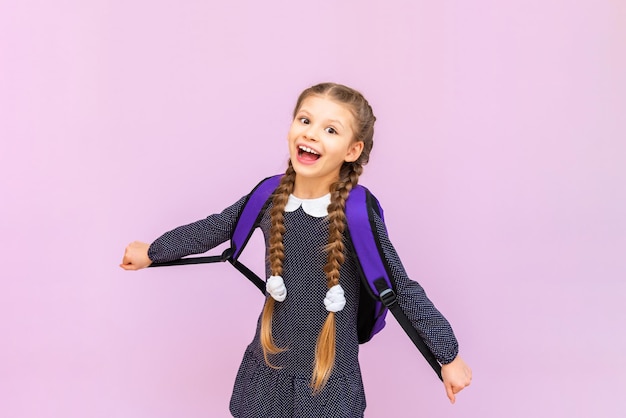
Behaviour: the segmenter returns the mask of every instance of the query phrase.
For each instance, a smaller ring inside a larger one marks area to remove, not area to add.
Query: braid
[[[279,276],[283,274],[284,249],[283,236],[285,232],[284,221],[284,209],[289,197],[293,190],[295,181],[295,172],[290,161],[287,170],[273,196],[272,202],[273,206],[270,212],[271,227],[270,228],[269,251],[269,262],[272,275]],[[270,367],[274,367],[269,360],[268,354],[276,354],[286,350],[284,348],[280,348],[276,346],[272,336],[272,319],[275,300],[271,297],[267,297],[262,314],[260,337],[265,361]]]
[[[329,289],[339,283],[340,268],[345,259],[343,238],[346,224],[345,205],[350,191],[358,184],[358,180],[363,168],[359,163],[344,163],[340,172],[340,180],[331,185],[331,202],[328,207],[329,231],[329,240],[326,248],[328,255],[324,269],[327,279],[327,285]],[[314,369],[311,383],[314,393],[318,393],[327,382],[334,365],[336,339],[335,313],[330,311],[318,337],[316,347]]]

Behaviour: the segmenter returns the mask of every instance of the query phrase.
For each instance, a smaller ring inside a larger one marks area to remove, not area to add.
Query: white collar
[[[292,194],[289,195],[288,201],[285,207],[285,212],[292,212],[296,210],[302,205],[304,212],[313,217],[324,217],[328,215],[328,206],[331,200],[329,193],[321,197],[312,199],[301,199],[296,197]]]

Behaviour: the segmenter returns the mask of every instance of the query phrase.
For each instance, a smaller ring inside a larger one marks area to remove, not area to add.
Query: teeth
[[[312,154],[319,155],[319,153],[312,149],[308,147],[300,145],[299,148],[300,149],[307,152]]]

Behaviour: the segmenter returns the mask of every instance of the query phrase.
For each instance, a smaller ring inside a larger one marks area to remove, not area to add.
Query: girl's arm
[[[447,394],[452,404],[456,400],[454,395],[468,385],[471,379],[471,370],[458,354],[458,343],[450,324],[429,299],[420,284],[409,278],[394,248],[389,239],[383,222],[378,215],[374,213],[374,221],[384,254],[391,271],[396,286],[397,296],[397,302],[421,336],[431,351],[442,365],[442,375]]]
[[[159,237],[151,244],[139,242],[133,242],[127,246],[121,266],[126,270],[137,270],[148,266],[153,262],[164,262],[179,259],[188,255],[203,253],[230,239],[236,221],[244,205],[245,196],[218,214],[214,214],[195,222],[175,228]]]

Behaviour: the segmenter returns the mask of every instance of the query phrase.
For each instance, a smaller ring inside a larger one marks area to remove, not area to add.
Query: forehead
[[[312,95],[305,98],[302,102],[298,110],[300,112],[307,112],[318,118],[325,119],[334,119],[351,124],[354,122],[354,117],[350,106],[325,96]]]

